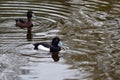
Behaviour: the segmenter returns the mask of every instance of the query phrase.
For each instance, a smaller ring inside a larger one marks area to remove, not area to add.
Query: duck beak
[[[59,41],[58,45],[59,47],[63,47],[63,42]]]
[[[35,18],[37,18],[37,16],[33,13],[32,12],[32,17]]]
[[[68,50],[70,48],[66,46],[63,42],[59,41],[58,46],[64,49],[64,50]]]

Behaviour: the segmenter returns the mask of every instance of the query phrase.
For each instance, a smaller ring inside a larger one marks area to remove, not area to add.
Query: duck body
[[[29,23],[27,20],[23,19],[16,19],[16,26],[22,28],[24,28],[33,27],[33,23],[30,21]]]
[[[32,11],[29,10],[27,13],[27,19],[22,19],[22,18],[14,20],[16,21],[16,26],[22,28],[33,27],[32,18],[34,16]]]
[[[32,44],[34,45],[34,49],[37,50],[41,50],[50,51],[50,44],[46,43],[34,43],[36,44]]]
[[[61,49],[62,48],[58,45],[60,41],[59,38],[55,37],[55,39],[54,37],[51,44],[49,43],[44,42],[42,43],[36,43],[32,45],[34,45],[34,49],[37,50],[44,50],[52,52],[59,52]]]
[[[61,47],[57,46],[54,46],[47,43],[34,43],[36,44],[32,44],[34,45],[34,49],[37,50],[43,50],[51,52],[57,52],[61,50]]]

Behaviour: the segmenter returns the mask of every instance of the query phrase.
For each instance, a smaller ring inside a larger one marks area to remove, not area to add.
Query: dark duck
[[[44,43],[36,43],[32,45],[34,45],[34,49],[36,50],[43,49],[41,50],[46,50],[52,53],[51,54],[51,55],[54,61],[59,61],[59,52],[61,49],[62,42],[61,42],[59,37],[54,37],[52,40],[51,44],[43,42]]]
[[[32,17],[36,17],[32,11],[30,10],[28,10],[27,15],[27,19],[20,19],[22,18],[14,20],[16,21],[16,27],[25,28],[27,28],[27,34],[26,36],[29,42],[30,41],[32,40],[32,29],[33,25],[32,21]]]
[[[16,26],[22,28],[33,27],[32,18],[33,17],[35,17],[34,13],[30,10],[28,10],[27,15],[27,19],[21,19],[23,18],[16,19]]]

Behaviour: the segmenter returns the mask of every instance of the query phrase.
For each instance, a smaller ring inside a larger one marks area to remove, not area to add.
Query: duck
[[[36,17],[32,11],[30,10],[28,10],[27,15],[27,19],[20,19],[22,18],[14,20],[16,21],[16,27],[19,27],[23,29],[23,28],[27,28],[27,33],[26,37],[28,41],[31,41],[32,39],[32,29],[33,25],[32,21],[32,17]]]
[[[51,44],[45,42],[32,44],[34,45],[34,50],[42,50],[49,51],[51,54],[52,58],[55,62],[58,61],[59,61],[59,51],[61,51],[61,45],[63,44],[60,39],[59,37],[54,37],[52,40]]]
[[[43,50],[51,52],[59,52],[61,49],[61,45],[62,43],[59,37],[55,37],[53,38],[51,43],[44,42],[32,44],[34,45],[34,50]]]
[[[34,13],[32,12],[34,11],[28,10],[27,15],[27,19],[19,18],[20,19],[15,19],[16,23],[16,27],[25,28],[29,27],[33,27],[32,18],[33,17],[35,17]]]

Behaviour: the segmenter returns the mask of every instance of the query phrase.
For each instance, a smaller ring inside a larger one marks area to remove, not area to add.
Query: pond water
[[[0,80],[119,80],[120,78],[120,40],[120,0],[11,0],[0,0]],[[39,50],[37,51],[33,49],[32,44],[38,42],[50,42],[53,37],[59,36],[65,44],[66,49],[62,49],[60,53],[60,58],[59,62],[54,62],[51,57],[47,52]],[[26,37],[26,33],[27,29],[21,29],[15,26],[15,18],[26,18],[26,14],[27,10],[32,10],[36,14],[37,18],[33,18],[34,25],[32,29],[32,34],[33,38],[32,41],[27,41]]]

